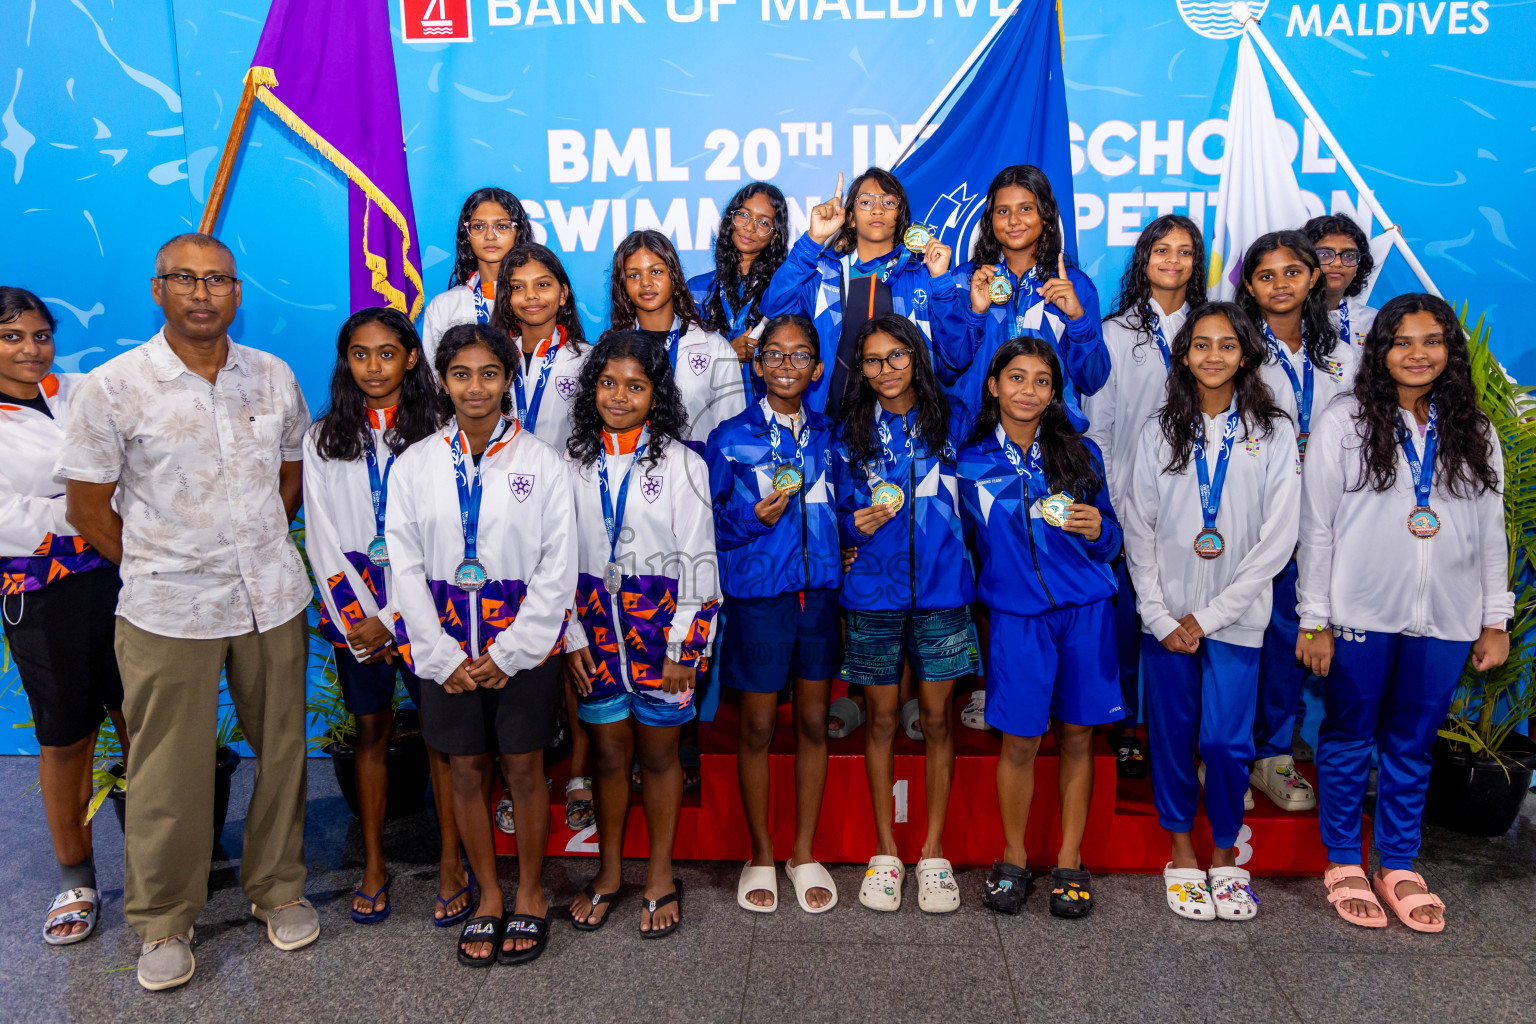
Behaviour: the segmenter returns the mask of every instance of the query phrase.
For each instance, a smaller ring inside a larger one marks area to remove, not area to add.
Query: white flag
[[[1240,42],[1236,76],[1231,99],[1212,243],[1208,289],[1212,299],[1231,300],[1237,292],[1242,254],[1256,238],[1273,230],[1300,229],[1309,217],[1275,117],[1261,63],[1249,36],[1245,33]]]

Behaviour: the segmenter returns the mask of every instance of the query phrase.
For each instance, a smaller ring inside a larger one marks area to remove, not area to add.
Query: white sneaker
[[[1168,905],[1178,915],[1187,919],[1199,921],[1213,921],[1216,916],[1205,872],[1198,869],[1174,869],[1170,861],[1163,871],[1163,884]]]
[[[1315,790],[1296,768],[1293,757],[1289,755],[1278,755],[1256,760],[1251,768],[1250,781],[1282,810],[1296,812],[1311,810],[1316,807],[1317,798]]]
[[[961,715],[961,724],[966,727],[978,730],[983,730],[987,728],[985,721],[985,710],[986,690],[974,690],[971,695],[970,700]]]
[[[1251,886],[1251,875],[1247,870],[1236,867],[1211,868],[1208,874],[1208,883],[1217,917],[1226,920],[1247,920],[1257,915],[1259,901]]]
[[[893,856],[877,855],[871,858],[859,891],[859,902],[870,909],[885,912],[894,912],[900,909],[902,887],[905,871],[899,859]]]
[[[919,888],[919,909],[929,913],[946,913],[956,911],[960,905],[960,895],[951,862],[943,858],[926,858],[920,860],[915,867]]]
[[[1254,799],[1251,787],[1244,791],[1243,802],[1244,811],[1252,811],[1255,807]],[[1201,788],[1205,786],[1206,772],[1205,766],[1202,764],[1197,767],[1197,775]]]

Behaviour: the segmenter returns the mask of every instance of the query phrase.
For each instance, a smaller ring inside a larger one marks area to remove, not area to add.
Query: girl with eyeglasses
[[[1356,349],[1341,342],[1328,320],[1323,279],[1315,251],[1305,235],[1297,231],[1271,232],[1255,240],[1244,255],[1239,303],[1260,330],[1268,352],[1261,371],[1279,407],[1291,417],[1296,432],[1299,458],[1304,462],[1309,452],[1311,424],[1335,398],[1355,382]],[[1251,773],[1252,784],[1284,811],[1308,811],[1316,806],[1316,791],[1295,765],[1298,708],[1307,673],[1295,658],[1297,627],[1295,590],[1297,565],[1293,557],[1274,581],[1274,598],[1260,666],[1256,756]]]
[[[796,241],[769,285],[761,304],[765,316],[794,312],[813,320],[817,327],[820,358],[827,371],[810,389],[810,406],[837,419],[844,403],[859,386],[857,339],[864,325],[881,314],[892,313],[908,318],[934,347],[943,350],[959,342],[958,295],[946,282],[952,251],[922,225],[913,226],[905,190],[890,172],[872,167],[854,179],[843,196],[843,175],[839,173],[835,195],[811,210],[809,230]]]
[[[1341,341],[1358,350],[1362,347],[1378,311],[1365,303],[1363,296],[1375,265],[1367,235],[1354,220],[1346,216],[1333,215],[1311,218],[1301,230],[1313,243],[1324,278],[1329,317]]]
[[[766,392],[761,376],[754,374],[753,355],[758,343],[755,329],[762,324],[761,300],[770,280],[785,258],[788,248],[788,205],[780,189],[765,182],[751,182],[739,190],[731,199],[716,231],[713,270],[689,279],[688,286],[708,328],[729,340],[740,361],[743,378],[751,395],[760,400]]]
[[[976,672],[978,657],[969,606],[975,598],[974,575],[961,524],[953,437],[958,435],[960,420],[938,386],[922,331],[903,315],[885,312],[868,321],[856,336],[856,373],[844,408],[839,448],[847,484],[837,497],[842,543],[857,550],[844,580],[840,604],[846,609],[846,644],[840,678],[863,686],[869,711],[865,740],[865,758],[878,844],[860,889],[859,902],[877,911],[899,910],[905,870],[897,854],[893,828],[894,739],[899,715],[898,683],[904,654],[918,682],[920,718],[925,745],[926,835],[917,867],[919,908],[937,914],[959,908],[959,892],[950,862],[943,857],[942,837],[954,767],[951,703],[956,678]]]
[[[435,297],[428,305],[423,316],[421,333],[426,363],[435,368],[435,353],[439,340],[449,327],[463,323],[491,323],[495,308],[496,288],[501,260],[521,241],[536,241],[532,225],[517,196],[500,187],[484,187],[472,192],[463,203],[456,226],[456,252],[448,289]]]

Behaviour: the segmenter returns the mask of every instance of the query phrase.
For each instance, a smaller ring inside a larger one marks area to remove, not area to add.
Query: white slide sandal
[[[928,913],[948,913],[957,910],[960,905],[960,895],[951,862],[944,858],[924,858],[916,864],[919,908]]]
[[[1199,921],[1215,921],[1216,914],[1205,872],[1198,869],[1174,869],[1170,861],[1163,871],[1163,884],[1168,905],[1176,914],[1187,919]]]
[[[924,737],[921,725],[921,711],[920,702],[916,697],[908,700],[902,708],[900,714],[901,725],[906,734],[912,739],[918,742],[924,742]]]
[[[1208,874],[1208,886],[1211,892],[1216,916],[1224,920],[1247,920],[1256,916],[1259,902],[1251,886],[1251,873],[1245,869],[1234,867],[1213,867]]]
[[[865,717],[858,704],[849,697],[840,697],[832,702],[828,710],[829,719],[835,717],[842,721],[842,726],[835,730],[829,727],[828,736],[832,739],[840,739],[849,736],[864,723]]]
[[[983,730],[987,728],[985,721],[985,706],[986,690],[974,690],[971,695],[969,702],[963,710],[960,717],[961,723],[965,727],[977,730]]]
[[[755,866],[749,861],[745,863],[739,878],[737,890],[737,901],[739,906],[749,911],[761,913],[773,913],[777,908],[778,897],[776,872],[773,865]],[[748,893],[762,889],[773,894],[773,902],[766,906],[755,905],[748,897]]]
[[[58,946],[71,944],[83,941],[92,935],[97,924],[101,900],[97,889],[81,887],[60,892],[53,900],[47,913],[52,916],[58,908],[76,903],[89,903],[88,908],[73,910],[45,919],[43,927],[43,937],[48,945]],[[54,934],[51,929],[83,921],[87,928],[79,934]]]
[[[899,859],[893,856],[877,855],[871,858],[859,891],[859,902],[872,910],[886,912],[899,911],[905,870]]]
[[[786,861],[785,870],[794,888],[797,900],[802,910],[811,914],[825,913],[837,905],[838,899],[837,889],[830,874],[823,865],[813,860],[797,866]],[[807,902],[807,895],[811,889],[824,888],[831,894],[831,899],[825,906],[813,907]]]

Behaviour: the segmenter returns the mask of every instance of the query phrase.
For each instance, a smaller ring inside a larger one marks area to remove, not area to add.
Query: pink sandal
[[[1342,918],[1353,924],[1369,928],[1385,928],[1388,923],[1384,909],[1371,890],[1341,885],[1347,878],[1368,878],[1361,866],[1332,866],[1326,870],[1323,880],[1328,890],[1328,899]],[[1343,903],[1355,899],[1375,905],[1382,913],[1374,918],[1346,911]]]
[[[1427,891],[1428,887],[1422,876],[1415,872],[1407,870],[1395,870],[1386,873],[1384,877],[1372,880],[1375,890],[1391,908],[1403,924],[1415,931],[1423,933],[1440,933],[1444,927],[1443,912],[1440,922],[1426,923],[1415,920],[1411,915],[1412,910],[1426,906],[1432,906],[1444,911],[1445,905],[1439,897]],[[1412,881],[1427,892],[1401,897],[1396,896],[1396,889],[1399,884]]]

